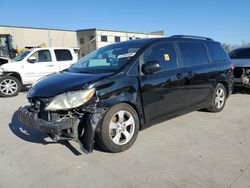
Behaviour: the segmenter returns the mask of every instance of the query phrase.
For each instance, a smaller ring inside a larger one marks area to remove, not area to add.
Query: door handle
[[[176,76],[177,79],[182,79],[183,78],[183,74],[179,73],[177,73]]]
[[[53,67],[55,65],[47,65],[47,67]]]

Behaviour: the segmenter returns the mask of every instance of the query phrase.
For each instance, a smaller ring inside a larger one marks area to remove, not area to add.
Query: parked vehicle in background
[[[117,43],[99,49],[81,59],[68,69],[57,74],[45,78],[34,84],[26,96],[32,105],[19,109],[18,113],[20,121],[29,126],[40,130],[56,141],[61,140],[76,140],[85,151],[92,152],[94,139],[106,150],[112,152],[121,152],[131,147],[135,141],[139,131],[155,123],[196,110],[205,108],[212,112],[219,112],[224,108],[227,97],[232,93],[233,75],[230,58],[219,43],[207,38],[187,36],[175,36],[168,38],[144,39]]]
[[[246,86],[250,86],[250,47],[248,48],[239,48],[234,50],[230,53],[230,57],[235,67],[234,70],[235,84]]]
[[[32,48],[34,49],[27,50],[20,54],[8,63],[4,64],[0,66],[0,97],[9,97],[17,95],[21,89],[22,85],[30,85],[34,83],[38,80],[45,76],[50,74],[55,73],[68,68],[72,65],[77,61],[78,57],[73,48]]]

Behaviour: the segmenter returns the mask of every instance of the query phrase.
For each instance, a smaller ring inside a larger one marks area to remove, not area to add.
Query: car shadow
[[[77,156],[81,155],[82,153],[77,150],[76,148],[71,145],[69,141],[61,141],[57,142],[51,141],[47,141],[44,139],[49,138],[46,134],[45,134],[35,129],[28,127],[20,122],[18,118],[18,114],[17,111],[13,114],[11,122],[9,125],[9,127],[13,134],[25,141],[34,143],[46,145],[49,144],[61,144],[67,147],[71,152]]]
[[[31,85],[23,85],[20,91],[21,92],[28,92],[31,87]]]
[[[236,86],[235,85],[233,92],[233,94],[250,94],[250,87]]]

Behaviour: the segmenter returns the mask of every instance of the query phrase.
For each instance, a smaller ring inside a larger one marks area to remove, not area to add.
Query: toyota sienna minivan
[[[132,146],[136,139],[139,131],[152,125],[186,113],[201,109],[206,109],[211,112],[219,112],[224,108],[226,101],[232,90],[233,78],[233,67],[227,54],[219,43],[208,38],[178,35],[167,38],[142,39],[116,43],[96,50],[83,58],[66,70],[44,78],[34,84],[27,94],[27,98],[31,105],[19,109],[18,113],[20,121],[29,126],[40,130],[56,141],[63,140],[76,140],[80,145],[82,150],[86,152],[92,152],[95,141],[105,150],[111,152],[123,152]]]

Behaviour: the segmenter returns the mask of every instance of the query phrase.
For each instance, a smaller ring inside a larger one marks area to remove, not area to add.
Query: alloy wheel
[[[135,120],[133,116],[127,111],[124,110],[120,110],[112,117],[109,126],[109,135],[111,139],[113,142],[114,143],[118,145],[124,145],[130,141],[134,134],[135,130]]]
[[[218,109],[222,108],[225,102],[225,93],[223,89],[221,88],[219,88],[216,93],[215,104],[216,108]]]
[[[3,80],[0,84],[0,90],[3,94],[7,95],[11,95],[15,93],[18,89],[18,84],[16,83],[17,82],[11,79],[7,79]]]

